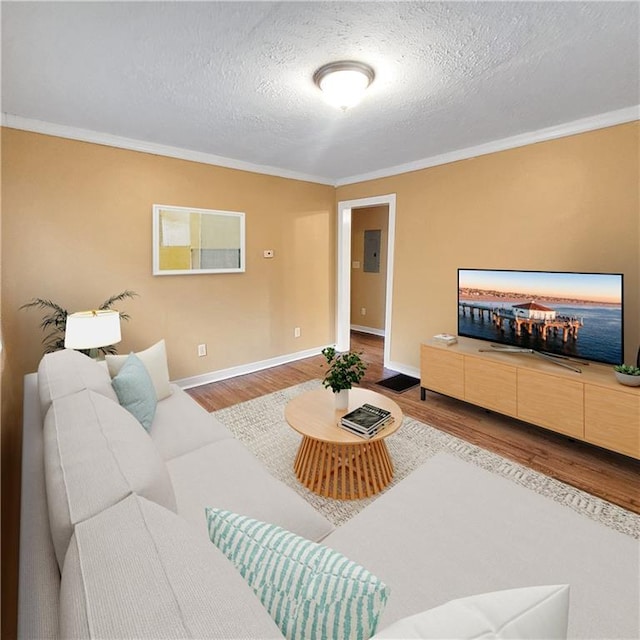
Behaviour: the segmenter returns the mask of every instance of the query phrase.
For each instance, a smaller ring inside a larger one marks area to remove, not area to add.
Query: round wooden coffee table
[[[345,410],[336,410],[333,391],[324,388],[302,394],[289,402],[285,409],[285,417],[289,425],[303,436],[294,464],[295,473],[304,486],[320,495],[337,499],[358,499],[371,496],[382,490],[392,480],[394,469],[384,439],[396,431],[401,425],[403,417],[402,411],[394,401],[381,394],[366,389],[354,388],[349,391],[349,407]],[[342,415],[366,403],[391,411],[394,419],[371,439],[364,439],[340,427],[339,423]]]

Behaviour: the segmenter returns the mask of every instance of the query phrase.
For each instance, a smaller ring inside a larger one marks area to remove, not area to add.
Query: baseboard
[[[400,363],[396,362],[389,362],[384,365],[385,369],[389,369],[415,378],[420,378],[420,369]]]
[[[379,329],[365,326],[355,325],[351,325],[350,328],[353,331],[357,331],[357,332],[370,334],[382,337],[385,337],[385,329]]]
[[[251,373],[303,359],[319,355],[324,346],[335,346],[333,345],[326,345],[254,362],[184,378],[171,381],[182,388],[186,389]],[[420,378],[420,369],[396,362],[385,363],[385,368],[414,377]]]
[[[317,347],[272,358],[236,366],[185,378],[174,380],[172,382],[184,389],[190,388],[235,377],[251,373],[285,364],[310,357],[319,355],[323,348],[331,344]]]

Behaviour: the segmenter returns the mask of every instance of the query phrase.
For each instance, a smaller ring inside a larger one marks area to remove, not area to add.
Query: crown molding
[[[335,183],[336,187],[377,179],[384,178],[471,158],[551,140],[634,121],[640,120],[640,104],[631,107],[597,115],[539,130],[525,133],[476,146],[462,149],[431,157],[363,174],[338,179]]]
[[[261,174],[327,185],[336,187],[388,177],[515,148],[630,122],[640,120],[640,104],[634,106],[581,119],[559,125],[490,142],[362,174],[336,179],[302,173],[265,165],[256,164],[197,151],[118,136],[2,113],[2,126],[86,142],[179,159]]]
[[[275,176],[284,178],[335,186],[335,181],[326,177],[306,174],[270,166],[257,164],[197,151],[108,134],[14,115],[2,113],[2,126],[17,129],[59,137],[151,154],[169,157],[255,173]]]

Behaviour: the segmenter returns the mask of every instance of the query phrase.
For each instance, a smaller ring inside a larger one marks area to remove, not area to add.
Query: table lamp
[[[74,313],[67,315],[65,335],[65,348],[84,350],[89,350],[89,356],[96,358],[98,348],[115,344],[121,341],[120,318],[119,312],[114,310],[93,310]]]

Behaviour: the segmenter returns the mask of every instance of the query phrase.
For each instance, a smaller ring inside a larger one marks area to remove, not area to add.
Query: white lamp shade
[[[118,311],[110,310],[99,310],[78,312],[67,315],[65,337],[65,348],[78,349],[92,349],[115,344],[121,341],[120,316]]]

